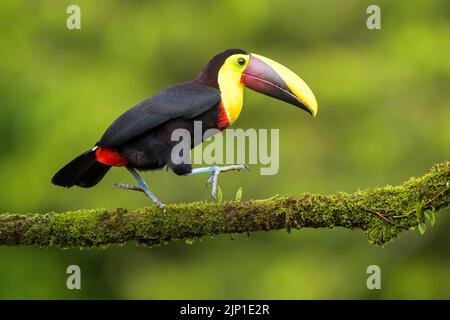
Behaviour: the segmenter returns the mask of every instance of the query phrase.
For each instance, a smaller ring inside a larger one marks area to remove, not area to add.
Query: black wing
[[[106,147],[116,147],[121,145],[127,141],[159,125],[172,119],[179,118],[189,119],[198,116],[218,104],[221,98],[219,89],[193,82],[188,82],[164,90],[135,106],[127,111],[114,121],[104,134],[98,143],[98,145]]]

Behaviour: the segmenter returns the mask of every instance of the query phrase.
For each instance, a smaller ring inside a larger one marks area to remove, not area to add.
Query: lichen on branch
[[[265,231],[282,229],[321,228],[341,227],[353,230],[362,230],[367,234],[371,243],[378,245],[383,245],[397,238],[401,232],[419,227],[422,233],[427,224],[434,224],[434,214],[441,209],[448,206],[450,202],[450,161],[434,165],[430,172],[419,178],[412,178],[398,186],[389,186],[351,193],[340,192],[330,195],[304,193],[300,196],[277,196],[267,199],[242,202],[234,201],[220,203],[202,202],[168,205],[166,214],[156,207],[150,207],[132,210],[121,208],[112,210],[102,209],[81,210],[61,213],[31,214],[0,214],[0,245],[34,245],[44,247],[54,246],[63,248],[76,247],[84,248],[93,247],[101,247],[133,241],[146,246],[153,246],[175,239],[192,239],[208,235],[249,232],[261,230]]]

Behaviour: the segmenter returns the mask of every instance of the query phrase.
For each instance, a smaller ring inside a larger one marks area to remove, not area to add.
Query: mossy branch
[[[419,178],[412,178],[400,186],[390,186],[352,193],[339,192],[332,195],[312,194],[304,194],[299,197],[287,196],[276,196],[269,199],[240,202],[234,201],[221,203],[201,202],[169,205],[165,214],[156,207],[131,210],[121,208],[113,210],[100,209],[84,210],[61,213],[33,214],[0,214],[0,245],[34,245],[46,247],[53,246],[66,248],[71,247],[104,247],[108,245],[132,241],[149,246],[160,244],[173,239],[191,239],[208,235],[282,229],[318,228],[323,227],[330,228],[338,226],[353,230],[358,229],[366,232],[371,243],[382,245],[396,238],[402,231],[415,229],[420,223],[423,232],[424,223],[432,217],[434,223],[434,213],[450,204],[450,161],[433,166],[431,172]]]

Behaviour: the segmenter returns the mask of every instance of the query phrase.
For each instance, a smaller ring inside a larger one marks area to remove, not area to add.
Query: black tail
[[[111,167],[100,163],[96,161],[95,151],[89,150],[77,157],[56,173],[52,179],[52,183],[56,185],[70,188],[75,185],[85,188],[89,188],[94,186],[99,183]]]

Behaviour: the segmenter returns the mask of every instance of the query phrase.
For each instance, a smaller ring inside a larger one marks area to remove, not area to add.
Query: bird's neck
[[[243,101],[243,94],[244,86],[241,82],[241,75],[236,72],[230,68],[225,67],[220,70],[218,74],[218,81],[219,89],[221,93],[221,102],[227,115],[230,124],[232,124],[236,121],[239,116],[242,109]]]

